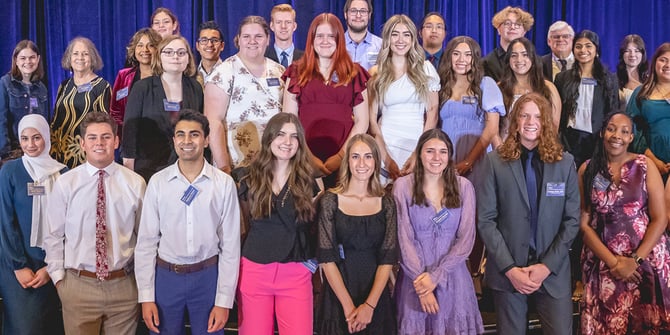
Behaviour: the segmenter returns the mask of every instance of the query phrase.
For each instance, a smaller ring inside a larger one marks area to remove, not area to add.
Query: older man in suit
[[[551,105],[545,98],[535,92],[520,97],[510,115],[510,130],[515,130],[497,150],[488,154],[484,163],[482,177],[477,189],[478,229],[488,251],[485,280],[493,292],[497,314],[497,328],[499,334],[526,334],[528,299],[534,300],[541,321],[544,334],[563,334],[568,335],[572,333],[572,313],[569,248],[579,229],[579,196],[577,176],[572,155],[563,151],[551,123]]]
[[[267,48],[265,56],[279,63],[286,68],[294,61],[302,57],[303,50],[296,49],[293,40],[293,35],[297,27],[296,19],[296,13],[290,4],[280,4],[273,7],[271,14],[270,29],[273,30],[275,42],[272,48]]]
[[[553,23],[549,28],[547,36],[547,43],[551,50],[551,52],[541,57],[543,68],[543,73],[546,79],[553,82],[558,73],[571,69],[575,61],[572,51],[574,32],[573,28],[566,22],[560,20]]]

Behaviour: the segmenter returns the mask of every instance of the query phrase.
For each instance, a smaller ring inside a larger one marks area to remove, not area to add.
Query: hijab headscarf
[[[49,126],[44,117],[38,114],[28,114],[21,119],[18,126],[19,137],[26,128],[34,128],[39,132],[45,143],[44,149],[37,157],[31,157],[24,153],[21,159],[24,167],[32,179],[35,185],[43,186],[45,191],[44,195],[33,195],[32,218],[30,246],[42,247],[43,237],[48,231],[46,224],[46,203],[50,194],[55,180],[60,175],[60,171],[67,166],[56,161],[49,155],[50,149],[50,135]]]

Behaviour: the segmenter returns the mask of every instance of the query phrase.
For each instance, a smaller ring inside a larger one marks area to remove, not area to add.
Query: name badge
[[[27,183],[27,192],[28,196],[40,196],[45,195],[45,187],[43,186],[38,185],[34,183]]]
[[[313,274],[315,273],[318,268],[318,264],[315,259],[310,259],[301,263],[310,270],[309,271]]]
[[[339,254],[341,259],[345,259],[344,249],[343,248],[342,244],[339,244],[338,246]]]
[[[270,87],[279,86],[280,86],[280,83],[279,78],[266,78],[267,85]]]
[[[193,200],[199,192],[194,186],[190,185],[184,193],[182,197],[181,196],[181,201],[185,203],[188,207],[190,205]]]
[[[597,81],[593,78],[582,78],[581,83],[584,85],[591,85],[595,86],[597,85]]]
[[[603,192],[607,190],[610,184],[610,181],[609,181],[600,174],[598,174],[594,177],[593,182],[593,187],[597,190],[595,191]]]
[[[565,183],[563,182],[548,182],[546,186],[546,196],[549,197],[564,197],[565,195]]]
[[[339,79],[336,72],[333,72],[331,76],[331,80],[329,80],[333,83],[338,83],[339,81]]]
[[[163,99],[163,102],[165,111],[172,112],[179,112],[181,108],[180,103],[178,102],[171,102],[166,99]]]
[[[77,86],[77,92],[79,93],[88,92],[92,90],[92,85],[89,81],[89,83],[87,83]]]
[[[476,96],[463,96],[462,99],[462,103],[465,104],[477,104],[478,99],[477,98]]]
[[[446,208],[444,208],[440,211],[434,216],[430,219],[436,224],[440,224],[446,220],[449,216],[450,214],[448,209]]]
[[[129,87],[125,87],[116,92],[116,101],[118,101],[128,96],[129,91]]]
[[[29,103],[31,108],[38,108],[39,106],[39,105],[38,101],[36,97],[30,97],[29,99]]]

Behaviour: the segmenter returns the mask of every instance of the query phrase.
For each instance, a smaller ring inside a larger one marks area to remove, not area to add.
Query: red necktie
[[[108,275],[109,267],[107,257],[107,246],[106,235],[107,231],[106,222],[106,201],[104,180],[105,172],[104,170],[98,170],[98,181],[96,211],[96,275],[99,280],[105,280]]]

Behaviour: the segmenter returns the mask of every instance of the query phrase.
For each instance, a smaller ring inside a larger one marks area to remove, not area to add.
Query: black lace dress
[[[353,216],[345,214],[338,209],[338,195],[327,191],[320,200],[318,213],[319,241],[317,256],[319,263],[335,262],[342,276],[344,283],[356,307],[364,304],[372,287],[378,265],[388,264],[392,265],[396,263],[398,258],[396,212],[394,200],[390,195],[385,195],[382,200],[382,209],[378,213],[364,216]],[[348,334],[345,318],[342,307],[334,292],[326,281],[321,292],[316,328],[319,335],[331,335]],[[389,335],[396,334],[396,321],[390,294],[387,286],[383,292],[374,311],[371,323],[362,331],[356,334],[370,334]]]

